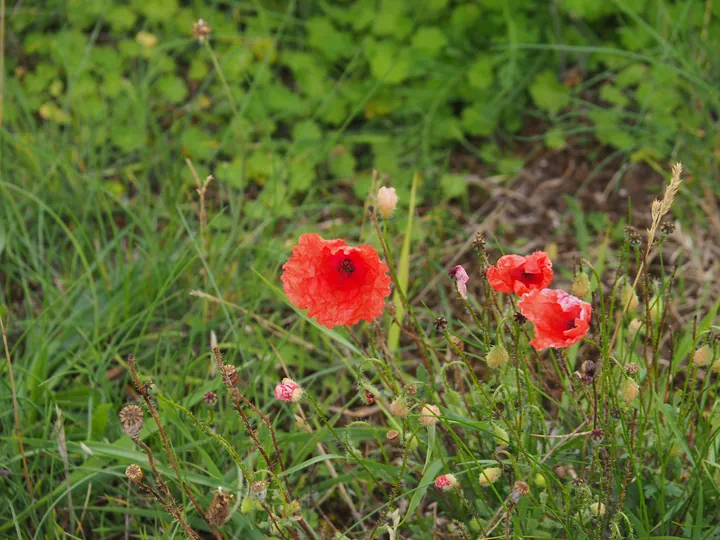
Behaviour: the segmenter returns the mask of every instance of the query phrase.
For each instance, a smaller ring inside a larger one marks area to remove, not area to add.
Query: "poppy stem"
[[[432,360],[425,342],[424,334],[415,314],[401,286],[388,250],[387,244],[380,228],[377,217],[374,211],[371,214],[371,218],[375,227],[382,249],[386,259],[391,276],[393,282],[399,295],[404,307],[410,315],[416,328],[422,347],[424,354],[426,367],[428,371],[430,383],[430,387],[434,388],[435,376],[432,364]]]

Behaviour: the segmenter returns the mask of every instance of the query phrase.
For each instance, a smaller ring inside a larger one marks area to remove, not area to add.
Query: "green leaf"
[[[461,198],[466,196],[468,188],[467,179],[465,175],[459,174],[448,174],[443,175],[440,180],[440,185],[445,197],[449,198]]]
[[[418,29],[412,39],[412,47],[417,50],[425,53],[432,57],[437,56],[447,45],[448,41],[444,33],[438,27],[425,27]]]
[[[697,466],[694,456],[685,436],[684,431],[680,429],[677,417],[677,413],[671,404],[667,403],[663,403],[659,405],[664,415],[668,425],[673,433],[677,441],[680,444],[694,470]]]
[[[529,90],[534,103],[539,108],[548,112],[551,116],[555,116],[558,112],[570,103],[570,98],[569,89],[559,82],[552,71],[547,70],[538,74],[533,81]]]
[[[306,24],[306,28],[308,33],[308,44],[312,47],[321,52],[332,61],[336,61],[342,58],[353,55],[354,43],[350,35],[336,29],[329,18],[323,17],[315,17],[308,20]]]
[[[605,101],[623,108],[628,106],[630,99],[625,95],[621,89],[610,84],[604,84],[600,90],[600,97]]]
[[[493,71],[494,67],[494,59],[490,56],[484,55],[477,58],[471,65],[468,71],[468,80],[470,85],[474,88],[480,90],[486,90],[492,86],[494,79],[494,75]]]
[[[182,79],[176,76],[164,76],[157,81],[155,86],[160,93],[170,102],[176,104],[182,102],[187,97],[188,93],[187,87]]]
[[[136,13],[128,7],[123,5],[115,5],[109,9],[106,15],[106,18],[110,25],[113,31],[120,33],[121,32],[125,32],[131,29],[134,25],[137,19]]]
[[[410,68],[410,62],[408,56],[398,49],[392,42],[388,41],[376,42],[368,41],[365,50],[366,55],[370,63],[371,71],[374,78],[386,84],[397,84],[403,81],[409,76]]]
[[[352,152],[347,148],[343,146],[338,146],[332,150],[328,163],[331,174],[337,178],[347,178],[354,175],[356,166],[356,160]]]
[[[414,492],[411,499],[405,516],[403,522],[407,521],[415,510],[429,487],[433,482],[438,472],[442,469],[443,465],[442,461],[438,459],[433,462],[429,467],[425,467],[423,474],[418,487]]]

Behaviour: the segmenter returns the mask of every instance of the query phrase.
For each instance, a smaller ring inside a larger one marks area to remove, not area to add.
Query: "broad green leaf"
[[[551,71],[547,70],[538,74],[533,81],[529,90],[534,103],[541,109],[546,111],[553,116],[570,103],[570,98],[569,89],[557,80],[556,75]]]

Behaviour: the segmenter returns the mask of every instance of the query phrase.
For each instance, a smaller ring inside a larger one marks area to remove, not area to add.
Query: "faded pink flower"
[[[379,210],[383,217],[387,219],[391,217],[397,205],[398,197],[394,188],[383,187],[382,186],[377,193],[377,199]]]
[[[296,382],[288,378],[284,378],[281,383],[276,386],[274,391],[274,395],[276,399],[287,402],[297,402],[303,397],[303,391]]]
[[[435,480],[435,487],[444,491],[448,491],[457,487],[458,486],[458,482],[456,478],[453,474],[445,474],[438,476]]]
[[[455,281],[459,292],[463,299],[467,299],[467,287],[466,285],[469,280],[469,276],[465,270],[461,265],[457,265],[451,269],[448,273],[449,277]]]

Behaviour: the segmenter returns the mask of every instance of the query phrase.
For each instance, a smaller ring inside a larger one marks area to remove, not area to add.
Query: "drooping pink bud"
[[[469,280],[469,276],[465,270],[461,265],[458,265],[450,269],[448,273],[449,277],[455,281],[457,286],[458,291],[463,299],[467,299],[467,285],[466,285]]]
[[[281,383],[276,386],[274,391],[274,395],[276,399],[287,402],[297,402],[303,397],[303,391],[297,383],[291,379],[287,378],[284,378]]]
[[[445,474],[438,476],[435,480],[435,485],[438,489],[442,489],[444,491],[448,491],[457,487],[458,486],[458,482],[456,478],[453,474]]]

